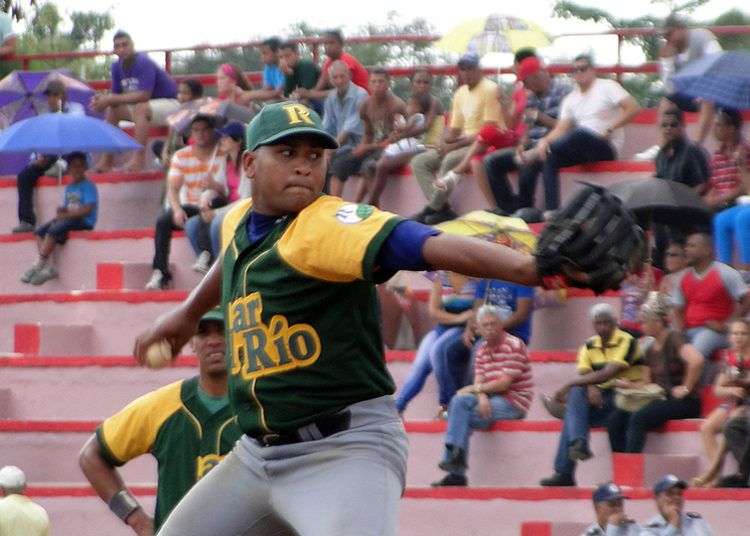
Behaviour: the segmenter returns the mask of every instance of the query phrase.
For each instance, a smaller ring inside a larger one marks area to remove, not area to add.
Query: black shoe
[[[451,220],[456,218],[457,214],[452,210],[448,204],[446,204],[440,209],[434,212],[426,217],[423,223],[427,225],[435,225],[445,221]]]
[[[748,478],[739,473],[734,474],[725,476],[719,479],[715,487],[722,488],[748,488]]]
[[[448,451],[448,455],[447,459],[441,461],[438,465],[440,469],[449,473],[463,473],[468,468],[465,453],[463,449],[450,445],[445,445]]]
[[[408,218],[419,223],[425,223],[426,218],[430,216],[436,212],[436,211],[429,206],[425,206],[421,211],[414,215]]]
[[[554,475],[550,477],[540,480],[540,485],[546,487],[575,487],[576,483],[572,475],[567,475],[559,473],[554,473]]]
[[[497,206],[496,207],[488,209],[486,211],[499,216],[506,217],[510,216],[511,212],[505,210]]]
[[[573,440],[570,445],[568,451],[568,456],[570,460],[575,461],[584,461],[589,459],[593,457],[593,455],[589,448],[584,439],[580,438]]]
[[[468,481],[466,475],[450,473],[441,479],[430,484],[433,487],[461,486],[464,487],[468,485]]]

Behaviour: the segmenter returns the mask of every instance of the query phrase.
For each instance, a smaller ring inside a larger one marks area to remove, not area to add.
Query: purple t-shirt
[[[146,91],[150,93],[150,99],[165,98],[176,98],[177,87],[175,82],[164,70],[157,66],[151,58],[145,53],[136,53],[135,58],[128,69],[124,68],[122,60],[118,59],[111,67],[112,92],[116,94],[124,94],[139,91]]]

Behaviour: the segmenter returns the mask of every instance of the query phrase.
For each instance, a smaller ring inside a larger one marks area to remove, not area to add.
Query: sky
[[[397,13],[397,19],[406,22],[418,17],[426,19],[438,33],[445,33],[464,20],[481,17],[491,13],[510,14],[536,22],[550,35],[580,31],[600,31],[606,29],[604,25],[552,18],[553,0],[526,0],[518,2],[492,0],[426,1],[418,0],[336,1],[284,0],[280,2],[224,0],[131,0],[126,1],[98,0],[56,0],[57,5],[64,17],[74,11],[109,10],[115,21],[115,28],[127,29],[140,48],[159,48],[247,41],[271,35],[286,35],[290,23],[305,21],[314,28],[342,27],[345,32],[354,33],[357,28],[368,23],[383,23],[391,11]],[[576,0],[583,5],[597,5],[623,18],[643,13],[665,16],[669,10],[665,1],[654,3],[649,0]],[[612,37],[600,38],[566,38],[555,43],[557,51],[569,57],[593,47],[601,63],[615,62],[616,40]],[[698,20],[711,19],[740,4],[740,0],[711,0],[707,5],[698,9],[694,15]],[[631,49],[625,53],[626,62],[639,63],[641,59],[637,50]]]

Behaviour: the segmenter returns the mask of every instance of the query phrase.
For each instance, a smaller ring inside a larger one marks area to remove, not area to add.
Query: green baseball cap
[[[199,322],[209,321],[213,321],[224,322],[224,316],[221,307],[217,306],[204,314],[201,318]]]
[[[246,130],[246,150],[253,151],[261,146],[271,144],[291,135],[306,134],[318,138],[323,147],[330,149],[338,149],[338,144],[335,138],[323,129],[322,121],[320,117],[315,111],[303,104],[293,101],[286,101],[266,105],[261,110],[252,120]]]

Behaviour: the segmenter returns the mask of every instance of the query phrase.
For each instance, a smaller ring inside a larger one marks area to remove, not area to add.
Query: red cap
[[[521,61],[518,67],[517,74],[517,79],[523,82],[527,77],[537,74],[542,69],[541,62],[538,57],[532,56],[526,58]]]

